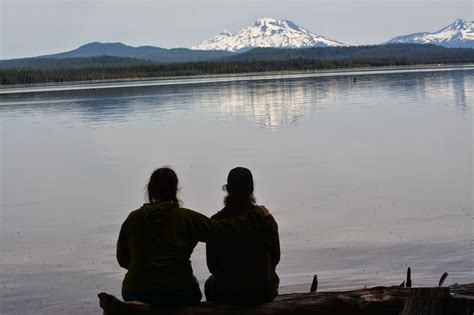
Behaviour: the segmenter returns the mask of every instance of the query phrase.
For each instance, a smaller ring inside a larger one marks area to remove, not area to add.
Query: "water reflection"
[[[452,100],[455,105],[462,108],[473,106],[474,102],[474,88],[472,84],[473,74],[471,73],[464,74],[454,72],[449,74],[449,80],[442,76],[428,77],[427,80],[431,81],[426,86],[427,94],[433,97],[441,97]]]
[[[352,82],[352,77],[341,76],[337,77],[300,78],[254,81],[220,82],[181,86],[177,85],[96,90],[49,92],[20,95],[0,95],[1,108],[0,112],[3,117],[39,115],[68,115],[92,124],[97,123],[122,122],[133,120],[153,120],[160,121],[170,119],[170,115],[181,115],[202,110],[220,113],[219,119],[232,120],[236,117],[242,117],[256,125],[272,130],[276,130],[285,125],[297,125],[307,116],[326,105],[338,102],[343,104],[364,106],[361,100],[370,95],[378,95],[407,96],[413,98],[437,98],[442,97],[451,100],[450,104],[455,104],[460,107],[473,106],[473,89],[471,83],[474,71],[452,71],[448,72],[402,73],[366,75],[360,77],[357,83]]]
[[[242,116],[260,126],[271,128],[275,128],[284,125],[289,125],[297,124],[301,117],[309,112],[311,105],[308,101],[311,97],[308,90],[310,86],[301,81],[276,81],[274,82],[255,82],[249,85],[241,82],[228,85],[222,90],[215,93],[202,93],[199,100],[210,111],[217,109],[224,119],[231,120],[236,116]]]
[[[474,90],[472,83],[474,76],[474,71],[451,71],[453,72],[443,73],[436,72],[413,75],[409,76],[398,74],[391,76],[386,76],[380,81],[380,85],[387,86],[394,97],[402,95],[409,96],[413,98],[424,98],[437,99],[444,98],[449,106],[455,105],[459,107],[473,106]]]

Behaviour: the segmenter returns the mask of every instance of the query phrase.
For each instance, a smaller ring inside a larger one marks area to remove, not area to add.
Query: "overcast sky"
[[[104,0],[1,0],[1,22],[0,59],[34,56],[70,50],[91,41],[112,42],[121,42],[131,45],[151,45],[163,47],[189,47],[216,34],[224,29],[234,32],[262,17],[271,17],[277,19],[288,19],[313,32],[335,40],[357,44],[371,44],[383,42],[395,36],[422,31],[435,31],[451,23],[458,18],[473,21],[474,11],[474,0],[446,0],[442,1],[424,0],[331,0],[289,0],[285,1],[273,0],[189,0],[155,1],[133,0],[122,1]]]

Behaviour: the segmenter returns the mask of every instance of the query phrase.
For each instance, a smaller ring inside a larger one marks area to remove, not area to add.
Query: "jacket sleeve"
[[[216,247],[217,245],[215,241],[209,240],[206,244],[206,261],[209,272],[214,276],[218,268],[218,264],[219,256],[217,253],[217,249]],[[215,216],[214,216],[209,219],[213,220]]]
[[[241,232],[256,229],[260,224],[265,215],[258,207],[256,210],[250,211],[238,217],[228,220],[216,220],[210,219],[203,215],[189,209],[188,222],[188,229],[192,238],[196,241],[205,242],[222,237],[232,236]]]
[[[272,216],[273,236],[273,240],[271,256],[272,263],[272,267],[275,268],[278,264],[280,260],[281,255],[280,246],[279,235],[278,230],[278,226],[276,222]]]
[[[215,275],[216,272],[218,268],[218,256],[216,252],[215,243],[211,241],[210,241],[206,243],[206,260],[209,272],[214,275]]]
[[[131,258],[128,243],[128,237],[129,225],[130,223],[128,217],[127,219],[122,225],[117,243],[116,255],[119,265],[127,270],[130,263]]]

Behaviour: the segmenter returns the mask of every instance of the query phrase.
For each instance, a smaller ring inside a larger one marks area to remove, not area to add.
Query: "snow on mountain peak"
[[[224,29],[223,31],[218,34],[218,35],[223,36],[232,36],[232,33]]]
[[[288,20],[278,20],[271,18],[260,18],[251,25],[244,28],[234,34],[227,31],[222,32],[210,39],[202,42],[191,48],[195,50],[220,50],[235,51],[257,47],[299,48],[306,47],[346,46],[349,46],[343,43],[328,39],[320,35],[315,34],[303,28]]]
[[[456,29],[465,29],[469,28],[469,24],[472,22],[465,21],[461,19],[457,19],[455,22],[450,25],[452,27]]]
[[[277,23],[278,21],[272,18],[261,18],[254,22],[255,27],[256,26],[264,25],[266,24]]]
[[[395,37],[386,43],[407,43],[430,44],[434,44],[449,47],[469,47],[474,48],[474,21],[467,21],[460,19],[458,19],[451,24],[443,28],[436,32],[424,32]]]

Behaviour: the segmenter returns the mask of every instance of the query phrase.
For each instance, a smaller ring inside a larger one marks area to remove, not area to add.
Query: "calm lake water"
[[[144,203],[144,187],[152,169],[169,164],[176,170],[181,181],[181,199],[187,207],[211,216],[222,207],[222,186],[230,169],[236,166],[246,166],[254,172],[257,201],[269,207],[279,224],[283,258],[277,270],[281,278],[281,292],[308,291],[314,273],[318,273],[321,290],[352,288],[379,285],[399,285],[404,279],[407,266],[411,266],[414,285],[436,285],[442,273],[449,272],[446,284],[474,282],[473,141],[474,67],[439,71],[362,73],[348,75],[269,77],[248,79],[189,81],[152,86],[0,95],[1,147],[0,314],[88,314],[99,311],[96,294],[105,291],[118,295],[124,273],[115,260],[115,244],[120,225],[129,213]],[[194,270],[201,284],[208,275],[203,245],[199,244],[192,257]]]

